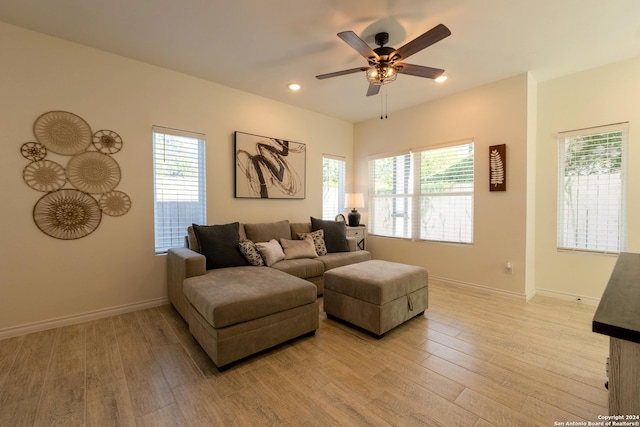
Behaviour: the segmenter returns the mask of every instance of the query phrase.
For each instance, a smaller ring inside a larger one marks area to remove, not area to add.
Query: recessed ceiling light
[[[438,77],[435,80],[435,82],[441,83],[447,80],[449,78],[445,75],[442,75]]]
[[[292,83],[288,85],[288,88],[293,91],[297,91],[301,89],[301,86],[299,84],[295,83]]]

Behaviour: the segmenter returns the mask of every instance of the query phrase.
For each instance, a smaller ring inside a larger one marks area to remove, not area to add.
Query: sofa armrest
[[[167,275],[168,295],[170,301],[186,321],[187,319],[187,308],[186,299],[183,290],[183,282],[187,278],[206,274],[206,257],[188,248],[172,248],[168,250],[167,261]]]
[[[353,237],[347,237],[347,244],[350,252],[359,250],[359,249],[357,245],[357,238]]]

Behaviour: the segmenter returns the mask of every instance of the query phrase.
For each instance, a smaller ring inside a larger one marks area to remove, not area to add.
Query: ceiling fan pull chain
[[[388,93],[386,88],[384,89],[385,103],[385,119],[388,119]]]
[[[388,119],[388,103],[387,90],[386,85],[382,85],[380,95],[380,105],[381,113],[380,118],[381,120],[386,119]]]

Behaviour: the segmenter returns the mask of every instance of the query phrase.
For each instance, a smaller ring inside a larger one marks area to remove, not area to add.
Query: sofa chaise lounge
[[[227,224],[223,226],[189,227],[186,247],[169,249],[167,264],[169,299],[188,324],[191,333],[220,369],[242,358],[297,337],[314,333],[318,327],[319,313],[317,298],[324,290],[324,272],[333,268],[369,260],[372,254],[358,249],[355,240],[347,239],[343,232],[344,224],[313,219],[310,223],[290,223],[286,220],[271,223],[249,224]],[[266,265],[248,265],[251,255],[239,250],[240,242],[251,243],[247,246],[257,246]],[[274,241],[291,250],[284,260],[270,259],[269,246],[273,247]],[[304,245],[314,245],[312,253],[298,249]]]

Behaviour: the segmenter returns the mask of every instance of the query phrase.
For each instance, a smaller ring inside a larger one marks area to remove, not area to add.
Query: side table
[[[365,225],[360,225],[354,227],[346,226],[346,231],[347,237],[351,237],[356,239],[357,246],[358,250],[366,250],[366,239],[367,233]]]

